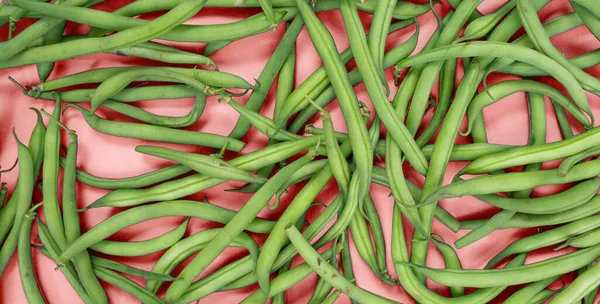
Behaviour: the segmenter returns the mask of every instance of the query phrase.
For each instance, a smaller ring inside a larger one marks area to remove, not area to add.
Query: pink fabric
[[[67,126],[77,131],[79,138],[78,168],[95,175],[113,178],[128,177],[166,166],[172,163],[136,153],[134,149],[136,145],[157,143],[100,134],[90,128],[77,111],[67,110],[63,119]],[[39,100],[24,96],[6,77],[11,76],[24,85],[36,85],[39,80],[34,66],[0,70],[0,164],[6,169],[15,161],[17,150],[11,132],[13,128],[21,141],[27,142],[37,119],[29,107],[43,108],[50,112],[54,106],[53,101]],[[276,30],[234,42],[211,56],[222,71],[233,73],[253,82],[258,76],[284,32],[284,26],[280,25]],[[528,135],[528,117],[524,94],[515,94],[483,110],[490,142],[517,145],[527,144]],[[515,240],[536,233],[536,228],[497,231],[484,239],[458,251],[464,269],[480,269],[493,256]],[[77,303],[81,301],[53,262],[34,249],[33,257],[41,288],[49,303]],[[49,80],[94,68],[130,65],[160,65],[153,61],[102,54],[58,62]],[[233,127],[239,114],[225,103],[218,103],[216,97],[209,97],[206,109],[199,122],[187,129],[227,135]],[[385,285],[375,276],[352,247],[353,264],[357,283],[360,287],[405,304],[414,302],[401,286]],[[168,217],[142,223],[113,235],[108,239],[123,241],[137,241],[155,237],[172,229],[182,222],[183,218]],[[586,28],[580,27],[551,40],[569,57],[583,54],[599,47],[600,43]],[[470,197],[443,200],[440,205],[461,220],[489,217],[499,210]],[[304,29],[297,41],[296,86],[308,77],[322,63]],[[242,186],[237,182],[229,182],[186,198],[202,201],[206,195],[212,204],[238,210],[251,195],[226,192],[222,190]],[[16,256],[14,256],[0,281],[0,303],[26,303],[19,276]],[[204,24],[232,22],[259,13],[260,9],[228,9],[206,8],[189,23]],[[392,199],[388,197],[389,189],[373,184],[371,190],[381,217],[387,244],[388,265],[393,276],[390,250]],[[184,115],[194,102],[192,98],[180,100],[156,100],[137,103],[141,108],[165,115]],[[317,13],[333,34],[340,52],[349,45],[339,11]],[[288,303],[307,303],[318,277],[314,274],[286,293]],[[256,284],[245,289],[213,294],[201,300],[200,303],[237,303],[258,288]],[[80,214],[82,229],[87,230],[120,210],[109,208],[98,208]],[[567,0],[555,0],[539,13],[543,22],[573,11]],[[78,184],[79,207],[86,206],[108,192]],[[132,266],[150,270],[162,252],[141,257],[114,259]],[[417,18],[421,26],[420,49],[434,30],[436,23],[432,13]],[[253,129],[244,140],[247,144],[243,154],[264,147],[268,141],[265,136]],[[246,254],[243,249],[228,249],[202,276]],[[117,288],[103,282],[112,303],[137,303],[136,299]],[[259,216],[276,220],[301,186],[294,186],[282,199],[282,204],[274,211],[264,210]],[[547,99],[548,123],[547,141],[553,142],[561,139],[556,119],[550,104]],[[433,228],[450,245],[467,231],[454,233],[436,221]],[[547,248],[528,256],[527,264],[565,253],[571,249],[557,251]],[[388,49],[408,39],[414,30],[413,26],[390,35]],[[346,132],[337,101],[326,107],[331,111],[336,129]],[[187,234],[221,225],[197,219],[191,219]],[[261,111],[263,115],[272,116],[276,89],[272,88]],[[443,261],[438,251],[431,245],[428,263],[430,267],[444,267]],[[337,192],[332,181],[316,201],[329,203]],[[449,165],[444,183],[449,183],[451,179],[466,163],[454,162]],[[506,1],[488,0],[478,8],[484,14],[494,10]],[[208,154],[212,149],[161,143],[159,145]],[[113,120],[132,121],[108,109],[100,109],[98,115]],[[111,0],[96,7],[110,12],[128,1]],[[18,169],[2,176],[12,193],[18,175]],[[66,34],[84,33],[90,28],[69,22]],[[595,114],[600,115],[600,98],[587,94]],[[449,297],[448,288],[429,281],[430,289]],[[367,102],[372,109],[363,84],[355,87],[359,99]],[[180,44],[188,50],[202,52],[205,44]],[[533,192],[534,196],[546,195],[557,189],[541,187]],[[489,84],[515,77],[497,74],[488,79]],[[422,186],[423,177],[408,169],[409,178]],[[372,18],[370,14],[360,13],[364,25],[367,29]],[[439,15],[446,15],[449,5],[436,6]],[[503,300],[519,287],[511,287],[498,298]],[[585,70],[596,76],[600,75],[600,66]],[[311,210],[307,219],[311,222],[321,210]],[[27,20],[18,24],[18,31],[22,31],[32,20]],[[394,93],[391,69],[387,69],[386,75]],[[7,26],[1,26],[2,41],[6,40]],[[542,81],[560,86],[557,82],[548,78],[537,78]],[[337,303],[351,303],[346,296],[341,296]],[[470,138],[458,137],[458,143],[470,143]],[[36,190],[34,202],[41,202],[41,193]],[[557,161],[545,164],[544,168],[557,167]],[[565,282],[572,281],[574,274],[563,276]],[[320,121],[315,117],[310,121],[321,127]],[[243,104],[247,99],[247,95],[236,99]],[[261,244],[266,237],[254,235]],[[66,144],[68,139],[63,131],[62,143]],[[38,230],[34,225],[33,234],[35,242]],[[226,160],[236,156],[231,153],[226,153]],[[464,72],[459,68],[457,83]],[[143,284],[142,280],[134,278],[136,282]],[[431,93],[437,96],[437,88]],[[578,134],[582,128],[574,128]],[[412,236],[412,228],[406,227]],[[553,287],[560,288],[558,281]],[[423,121],[421,130],[427,125]],[[183,268],[177,267],[175,274]],[[295,263],[302,261],[297,257]]]

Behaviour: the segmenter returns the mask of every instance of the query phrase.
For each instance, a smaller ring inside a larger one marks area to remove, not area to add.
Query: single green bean
[[[563,177],[575,164],[580,162],[589,157],[595,156],[600,154],[600,149],[597,147],[593,147],[586,150],[580,152],[576,154],[570,156],[564,159],[559,166],[557,174]]]
[[[546,287],[561,277],[559,276],[555,276],[536,282],[532,283],[525,287],[521,289],[509,297],[505,302],[505,304],[513,304],[528,303],[532,303],[532,301],[536,295],[543,291]]]
[[[152,294],[146,290],[141,286],[127,278],[111,270],[101,267],[94,266],[94,272],[99,278],[112,285],[121,289],[135,297],[144,303],[153,303],[160,304],[164,303],[157,295]]]
[[[38,287],[37,281],[33,265],[31,250],[31,228],[35,217],[35,213],[26,213],[24,217],[23,223],[22,223],[18,240],[18,256],[19,272],[24,292],[28,303],[35,304],[41,304],[46,303]]]
[[[555,297],[549,303],[573,303],[578,301],[585,297],[589,293],[593,291],[591,290],[597,289],[600,282],[600,264],[596,263],[594,266],[582,273],[562,291]]]
[[[91,256],[91,260],[94,265],[100,267],[113,270],[115,271],[150,280],[171,281],[176,279],[166,274],[157,273],[143,270],[126,265],[112,260],[101,258],[102,257]]]
[[[469,23],[464,32],[463,37],[462,37],[456,41],[460,42],[468,40],[472,40],[481,38],[485,36],[496,27],[497,24],[508,14],[514,9],[516,4],[515,1],[509,1],[492,13],[489,14],[476,19]]]

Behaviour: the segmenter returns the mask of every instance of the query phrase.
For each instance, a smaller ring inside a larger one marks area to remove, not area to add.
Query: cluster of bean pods
[[[39,259],[50,259],[85,304],[114,303],[104,287],[121,289],[143,303],[191,303],[204,300],[213,293],[241,289],[247,293],[241,303],[343,303],[396,303],[406,299],[425,304],[463,303],[595,303],[600,285],[600,158],[600,128],[595,127],[592,101],[600,94],[600,78],[590,68],[600,63],[600,48],[577,56],[566,56],[550,38],[582,26],[588,39],[600,41],[600,7],[595,0],[456,0],[411,2],[403,0],[164,0],[111,1],[119,8],[107,12],[103,0],[5,0],[0,6],[0,27],[9,37],[0,43],[0,68],[16,72],[34,64],[40,82],[27,84],[15,74],[5,82],[31,100],[45,100],[52,113],[33,106],[28,114],[38,119],[25,144],[15,131],[4,139],[16,143],[17,161],[1,159],[0,175],[19,176],[0,185],[0,278],[8,281],[11,261],[18,262],[18,275],[28,303],[51,303],[37,277]],[[81,115],[90,128],[102,134],[147,141],[135,147],[137,153],[173,164],[157,170],[125,178],[100,177],[86,172],[78,158],[78,135],[65,118],[65,113]],[[284,33],[255,81],[222,70],[211,55],[238,40],[273,31]],[[495,144],[489,139],[483,113],[485,108],[516,93],[525,93],[528,113],[528,142],[524,145]],[[463,268],[462,255],[496,231],[511,228],[538,228],[538,232],[517,240],[485,260],[479,269]],[[153,64],[97,68],[63,76],[56,72],[57,62],[103,53],[139,58]],[[113,235],[139,223],[168,217],[181,218],[179,226],[157,237],[140,241],[115,240]],[[202,132],[194,129],[213,100],[240,114],[231,132]],[[438,204],[450,208],[467,195],[498,210],[491,217],[475,220],[460,220]],[[296,50],[303,31],[321,60],[323,65],[298,84]],[[194,25],[187,22],[207,7],[254,12],[250,17],[230,23]],[[194,98],[195,102],[185,116],[168,116],[146,110],[137,102]],[[191,197],[226,183],[244,199],[243,204],[224,207]],[[340,12],[349,47],[341,52],[319,12],[336,10]],[[150,270],[132,267],[114,257],[138,257],[158,253]],[[316,272],[318,280],[303,299],[291,296],[286,292]],[[248,253],[215,269],[209,267],[230,247],[241,247]],[[113,209],[109,217],[87,228],[79,218],[98,208]],[[93,202],[84,201],[78,186],[109,190]],[[358,266],[382,287],[378,291],[365,287],[353,268]],[[538,12],[561,2],[566,11],[545,21]],[[192,220],[212,221],[217,226],[189,233]],[[547,127],[555,117],[562,138],[551,142]],[[390,189],[389,200],[381,199],[370,190],[373,183]],[[432,267],[426,263],[432,250],[441,255],[445,267]],[[364,82],[368,102],[360,101],[353,86]],[[532,252],[547,247],[558,252],[541,260]],[[261,135],[269,140],[250,152],[246,146]],[[450,288],[440,291],[428,287],[426,278]],[[539,186],[560,185],[560,191],[538,192]],[[424,22],[436,25],[432,35],[423,35]],[[379,291],[400,286],[406,291],[379,295]],[[407,33],[400,43],[389,37],[400,30]],[[202,55],[181,43],[204,46]],[[275,87],[274,107],[268,106],[270,88]],[[457,174],[450,174],[449,164],[462,164]],[[346,132],[335,131],[334,121],[345,124]],[[125,120],[111,118],[106,111],[118,112]],[[479,7],[490,2],[493,8],[482,14]],[[203,152],[184,150],[181,145],[194,146]],[[446,243],[441,235],[454,236],[452,244]],[[499,72],[512,76],[497,82]],[[339,104],[342,116],[330,113]],[[264,208],[276,213],[265,218]],[[154,19],[136,17],[157,14]]]

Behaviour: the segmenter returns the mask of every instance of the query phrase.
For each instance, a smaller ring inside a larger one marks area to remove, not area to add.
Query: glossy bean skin
[[[79,215],[77,211],[76,180],[76,169],[78,146],[78,137],[74,130],[68,130],[69,136],[69,142],[64,169],[62,195],[62,209],[65,238],[68,245],[76,240],[81,234]],[[73,263],[77,270],[77,274],[81,283],[88,294],[95,299],[96,303],[108,303],[108,299],[106,293],[100,284],[93,271],[89,253],[86,251],[82,251],[73,258]]]
[[[18,196],[15,205],[14,221],[10,232],[0,249],[0,275],[4,272],[11,258],[16,251],[20,236],[20,231],[22,228],[25,216],[30,208],[35,183],[33,158],[29,149],[19,141],[13,130],[13,136],[17,144],[18,154],[19,176],[18,188],[13,196]]]
[[[148,155],[170,160],[191,168],[195,171],[206,176],[219,179],[243,181],[262,184],[266,182],[267,179],[241,169],[230,164],[222,160],[215,156],[209,156],[201,154],[189,153],[157,146],[137,146],[135,151]]]
[[[315,151],[311,150],[309,153],[283,168],[272,178],[264,184],[240,210],[214,239],[209,242],[206,246],[182,271],[179,275],[180,280],[175,281],[169,288],[164,299],[168,302],[179,299],[192,282],[233,240],[238,235],[255,219],[258,214],[268,203],[271,198],[285,181],[297,170],[312,160],[316,156]]]
[[[365,303],[394,303],[393,301],[379,296],[360,288],[346,280],[343,276],[320,256],[304,239],[299,231],[293,226],[293,225],[289,225],[286,228],[286,232],[292,243],[294,245],[310,267],[314,269],[317,274],[326,280],[335,288],[342,291],[354,300]]]
[[[179,241],[169,248],[154,265],[152,269],[152,272],[164,274],[168,274],[179,264],[194,253],[203,249],[221,230],[220,228],[198,232],[186,238]],[[255,261],[258,255],[258,247],[252,238],[245,232],[239,234],[231,244],[231,246],[238,247],[244,247],[249,251],[251,260]],[[156,293],[162,284],[161,281],[155,280],[149,280],[146,284],[146,289],[152,293]]]
[[[156,218],[168,216],[188,216],[197,217],[221,223],[228,223],[233,217],[235,212],[209,204],[193,201],[165,201],[167,202],[157,203],[150,205],[133,208],[115,215],[95,226],[72,243],[67,249],[63,251],[60,257],[60,261],[64,263],[69,260],[76,254],[103,240],[107,237],[125,228],[137,223]],[[260,233],[267,233],[272,229],[273,223],[262,219],[255,219],[245,228],[249,231]]]
[[[140,26],[131,28],[107,37],[95,38],[89,38],[84,41],[73,41],[32,48],[13,56],[10,61],[0,65],[1,68],[5,68],[25,65],[40,62],[57,61],[100,52],[114,50],[139,43],[148,41],[170,30],[196,14],[203,6],[206,0],[196,0],[182,3],[165,14],[150,22]]]
[[[600,250],[600,246],[595,246],[572,253],[540,262],[530,264],[511,269],[477,270],[451,270],[447,269],[443,270],[433,269],[422,266],[412,265],[410,266],[423,273],[429,278],[444,285],[455,286],[464,286],[484,288],[487,287],[494,287],[506,284],[513,285],[537,281],[563,274],[580,268],[586,265],[596,258]]]
[[[307,29],[314,45],[323,61],[326,73],[338,98],[339,103],[345,118],[349,133],[352,152],[356,157],[358,170],[361,176],[364,186],[368,185],[371,173],[371,161],[373,156],[373,152],[369,143],[366,125],[361,115],[358,105],[358,101],[353,91],[344,65],[337,52],[332,36],[310,8],[307,3],[300,0],[296,0],[296,4],[306,24]],[[366,195],[366,188],[360,191],[362,196]]]
[[[24,292],[28,303],[35,304],[41,304],[45,303],[44,299],[38,287],[31,254],[31,246],[30,242],[31,238],[31,228],[35,217],[35,213],[26,213],[24,217],[23,223],[21,227],[18,243],[18,252],[19,272]]]
[[[185,233],[189,219],[188,219],[174,229],[158,237],[143,241],[124,242],[116,241],[110,241],[104,240],[97,243],[90,247],[90,249],[109,255],[120,256],[140,256],[145,255],[169,248],[180,240]]]
[[[122,137],[129,137],[150,140],[183,144],[188,144],[220,148],[227,143],[227,149],[238,152],[246,145],[243,142],[224,136],[214,134],[172,129],[163,127],[126,122],[120,122],[105,120],[95,115],[91,112],[75,104],[71,104],[64,107],[72,107],[77,109],[81,113],[88,124],[95,130],[102,133]]]
[[[108,206],[133,206],[149,202],[177,199],[203,190],[222,183],[227,182],[224,180],[211,178],[200,174],[199,173],[173,181],[168,181],[150,188],[144,189],[122,189],[112,192],[97,200],[94,204]],[[312,136],[298,140],[279,143],[241,156],[230,161],[230,164],[249,171],[256,170],[270,164],[281,161],[315,145],[319,140],[319,136]]]
[[[106,282],[123,290],[135,297],[144,303],[154,303],[158,304],[165,303],[157,296],[148,292],[141,286],[127,278],[111,270],[105,268],[99,267],[94,267],[94,272],[98,277]]]
[[[396,66],[397,69],[420,64],[432,61],[463,57],[481,56],[494,57],[504,57],[531,64],[547,72],[556,79],[564,84],[576,104],[591,117],[593,117],[583,90],[577,80],[563,67],[548,57],[541,55],[537,52],[527,48],[506,43],[490,42],[473,42],[456,44],[442,48],[439,48],[410,57],[400,62]]]

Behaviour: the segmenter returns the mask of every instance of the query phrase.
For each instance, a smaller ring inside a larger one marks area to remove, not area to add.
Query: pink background
[[[103,135],[91,129],[76,110],[64,113],[63,121],[79,134],[78,168],[98,176],[114,178],[133,176],[172,164],[134,151],[135,146],[154,142]],[[54,102],[24,97],[19,90],[6,79],[10,75],[24,85],[35,85],[38,81],[35,66],[0,70],[0,163],[5,168],[11,166],[16,157],[16,145],[10,132],[14,128],[21,141],[27,142],[37,117],[28,107],[43,108],[51,112]],[[233,73],[253,83],[252,79],[257,78],[285,30],[282,24],[275,30],[235,42],[211,56],[222,71]],[[525,95],[520,93],[507,98],[483,110],[490,143],[525,145],[528,137],[528,120]],[[463,267],[467,269],[482,268],[490,258],[515,240],[536,233],[536,228],[497,231],[484,239],[458,251]],[[34,250],[35,269],[43,292],[49,303],[77,303],[81,301],[52,261]],[[102,54],[58,62],[49,80],[94,68],[130,65],[157,65],[161,63],[140,59],[133,59],[107,54]],[[233,127],[238,114],[225,103],[217,103],[216,97],[210,97],[201,120],[187,129],[227,135]],[[357,285],[396,301],[414,303],[401,286],[392,286],[381,283],[360,258],[356,251],[351,249]],[[136,241],[152,238],[172,229],[182,222],[184,218],[168,217],[142,223],[124,230],[110,237],[111,240]],[[576,56],[598,48],[600,43],[584,26],[551,39],[567,57]],[[440,204],[460,220],[486,218],[499,211],[471,197],[444,200]],[[297,41],[296,85],[307,78],[322,63],[304,29]],[[187,198],[202,200],[206,195],[212,204],[238,210],[251,195],[226,192],[222,190],[242,186],[241,182],[230,182]],[[16,257],[13,258],[0,281],[0,303],[26,303],[19,277]],[[239,20],[260,12],[260,8],[250,9],[228,9],[204,8],[199,15],[187,23],[200,24],[226,23]],[[373,184],[371,190],[381,217],[388,248],[388,265],[392,267],[390,249],[392,201],[388,196],[389,189]],[[180,100],[158,100],[141,102],[137,104],[147,110],[165,115],[184,115],[194,102],[189,98]],[[332,33],[340,51],[349,46],[339,11],[317,13]],[[288,303],[307,303],[318,277],[314,274],[286,293]],[[237,303],[258,288],[254,285],[240,290],[216,293],[201,300],[200,303]],[[81,213],[82,229],[87,230],[120,210],[109,208],[100,208]],[[567,0],[556,0],[540,11],[540,19],[544,22],[573,11]],[[114,259],[132,266],[150,270],[162,252],[145,256]],[[417,18],[421,26],[419,51],[437,26],[432,13]],[[79,207],[85,206],[108,192],[78,184]],[[264,147],[268,139],[253,128],[244,140],[248,143],[242,154]],[[295,185],[282,199],[282,204],[274,211],[263,210],[261,216],[275,221],[302,185]],[[246,254],[242,249],[228,249],[202,276]],[[561,137],[552,107],[547,100],[548,124],[547,142],[559,141]],[[112,303],[137,303],[136,299],[117,288],[104,283]],[[528,256],[527,264],[565,253],[572,249],[555,251],[548,247]],[[436,221],[433,230],[451,244],[467,231],[454,233]],[[388,49],[408,39],[414,30],[413,26],[390,35]],[[332,114],[336,129],[343,132],[346,128],[336,101],[326,107]],[[197,219],[192,219],[186,235],[220,225]],[[478,9],[486,15],[507,1],[501,0],[486,0]],[[261,113],[271,117],[274,105],[275,90],[271,89]],[[428,266],[443,267],[443,261],[435,248],[430,247]],[[317,200],[329,203],[335,195],[335,185],[332,181]],[[106,109],[100,109],[98,115],[113,120],[132,121],[121,115]],[[66,34],[85,34],[90,27],[68,23]],[[453,162],[448,168],[445,184],[466,164],[462,162]],[[104,10],[111,11],[129,2],[112,0],[95,7]],[[18,169],[1,177],[12,192],[18,175]],[[211,149],[169,144],[160,144],[187,151],[209,153]],[[595,115],[600,115],[600,98],[588,94]],[[428,287],[437,292],[449,296],[447,287],[430,282]],[[181,44],[185,49],[201,53],[206,44]],[[355,87],[359,100],[370,101],[362,84]],[[533,191],[534,196],[546,195],[557,189],[542,187]],[[489,84],[515,77],[495,74],[488,80]],[[439,14],[444,16],[450,8],[445,2],[435,7]],[[499,303],[519,287],[511,287],[494,302]],[[368,29],[372,16],[361,12],[364,27]],[[409,171],[411,179],[422,186],[423,177]],[[600,75],[600,67],[585,70],[596,76]],[[539,77],[537,80],[557,85],[556,80]],[[7,25],[0,28],[3,41],[6,41]],[[394,95],[391,69],[386,72]],[[308,220],[312,220],[320,210],[311,210]],[[572,273],[561,278],[567,283],[574,278]],[[31,19],[18,24],[19,30],[23,30]],[[348,297],[342,296],[337,303],[350,303]],[[34,203],[42,201],[39,191],[34,197]],[[460,137],[458,143],[468,143],[471,139]],[[543,166],[549,168],[558,166],[556,161]],[[254,235],[258,242],[264,241],[264,236]],[[315,117],[311,122],[318,126],[322,125]],[[235,99],[244,103],[248,95]],[[458,81],[462,76],[462,68],[458,69]],[[226,159],[232,159],[236,154],[228,153]],[[412,228],[407,227],[407,235],[412,235]],[[558,289],[562,283],[556,282],[553,287]],[[33,235],[38,236],[34,225]],[[432,94],[437,95],[437,85]],[[425,118],[431,118],[431,110]],[[582,128],[574,128],[578,134]],[[63,144],[67,140],[63,132]],[[133,278],[140,284],[144,281]]]

